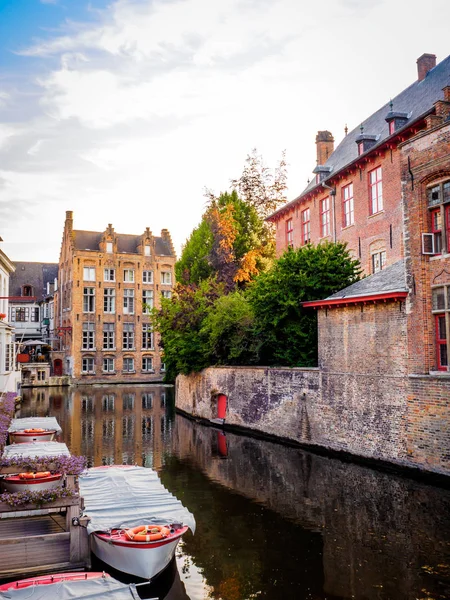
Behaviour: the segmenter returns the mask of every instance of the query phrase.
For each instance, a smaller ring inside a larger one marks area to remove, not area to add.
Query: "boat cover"
[[[0,599],[12,599],[23,600],[32,598],[32,600],[70,600],[82,598],[86,599],[99,600],[104,598],[109,600],[139,600],[139,596],[134,584],[124,584],[110,577],[101,577],[97,579],[77,580],[72,581],[67,580],[50,584],[46,584],[36,585],[18,589],[14,588],[0,593]]]
[[[39,428],[47,430],[54,430],[59,434],[62,430],[57,421],[55,417],[27,417],[25,418],[18,418],[12,419],[9,427],[7,432],[14,432],[26,429]]]
[[[38,457],[54,457],[63,455],[70,456],[70,453],[66,444],[57,442],[47,441],[45,442],[31,442],[15,444],[5,446],[2,457],[4,458],[21,457],[31,458]]]
[[[130,528],[145,524],[162,524],[181,523],[189,527],[195,533],[195,520],[193,515],[183,506],[181,502],[162,485],[156,472],[151,469],[137,466],[122,468],[118,466],[88,469],[79,476],[80,495],[84,498],[85,507],[83,514],[91,518],[87,528],[89,533],[114,529]]]

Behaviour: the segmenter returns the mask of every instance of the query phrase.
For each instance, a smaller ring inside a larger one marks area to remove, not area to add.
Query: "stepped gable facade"
[[[335,149],[333,135],[327,131],[319,131],[316,137],[317,161],[312,180],[300,195],[272,214],[268,220],[276,224],[276,245],[279,256],[288,247],[298,247],[310,242],[316,244],[325,240],[346,242],[355,257],[359,259],[365,274],[374,273],[404,257],[403,234],[401,152],[400,145],[429,127],[439,115],[446,92],[444,88],[449,85],[450,56],[436,65],[436,56],[424,53],[417,61],[418,75],[417,80],[346,135]]]
[[[148,227],[141,235],[117,234],[110,223],[103,233],[73,229],[73,211],[67,211],[60,257],[59,284],[57,298],[57,330],[62,342],[62,355],[65,373],[79,383],[118,382],[143,382],[163,379],[165,370],[161,358],[157,334],[152,331],[150,312],[153,307],[160,307],[160,297],[171,297],[174,281],[175,252],[169,232],[164,228],[159,236],[154,236]]]

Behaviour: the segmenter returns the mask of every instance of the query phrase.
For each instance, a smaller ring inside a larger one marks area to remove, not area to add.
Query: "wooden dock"
[[[90,567],[90,550],[86,527],[78,525],[82,506],[82,499],[78,494],[72,497],[58,499],[39,508],[34,505],[25,505],[13,508],[4,503],[0,503],[0,579],[19,578],[50,573],[85,569]],[[65,484],[75,490],[75,478],[69,475]],[[6,474],[13,469],[0,469],[0,474]]]

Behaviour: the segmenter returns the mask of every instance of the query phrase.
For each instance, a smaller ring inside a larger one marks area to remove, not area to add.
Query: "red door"
[[[218,400],[217,404],[218,408],[218,413],[217,418],[221,419],[225,419],[226,415],[227,401],[227,396],[223,394],[219,394],[218,396]]]
[[[57,376],[62,376],[62,360],[60,359],[55,359],[54,362],[54,375]]]
[[[221,431],[217,431],[217,442],[219,455],[223,457],[227,457],[228,453],[227,442],[225,433]]]

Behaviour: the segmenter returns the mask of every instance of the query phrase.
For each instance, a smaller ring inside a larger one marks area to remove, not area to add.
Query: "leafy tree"
[[[238,291],[219,297],[215,303],[213,308],[206,316],[203,322],[201,332],[208,341],[210,357],[214,365],[237,365],[254,364],[257,360],[257,353],[258,345],[254,333],[254,317],[252,308],[242,291]]]
[[[353,259],[343,243],[325,243],[314,246],[309,244],[296,250],[289,249],[274,264],[270,271],[260,274],[249,290],[248,296],[255,315],[255,332],[261,343],[260,352],[260,362],[267,365],[310,366],[317,364],[317,313],[302,308],[301,302],[322,299],[357,281],[361,272],[358,261]]]
[[[206,280],[198,286],[176,285],[173,296],[169,299],[161,298],[161,310],[153,310],[153,326],[161,335],[161,342],[166,368],[166,380],[173,381],[178,373],[186,374],[199,371],[211,364],[211,360],[208,339],[201,330],[203,321],[214,305],[215,301],[224,293],[223,287],[213,280]]]
[[[184,247],[182,253],[180,260],[175,264],[175,273],[177,282],[183,284],[198,284],[202,281],[210,277],[213,273],[213,269],[209,262],[209,256],[212,250],[213,242],[213,234],[210,224],[204,215],[198,227],[194,229]]]

